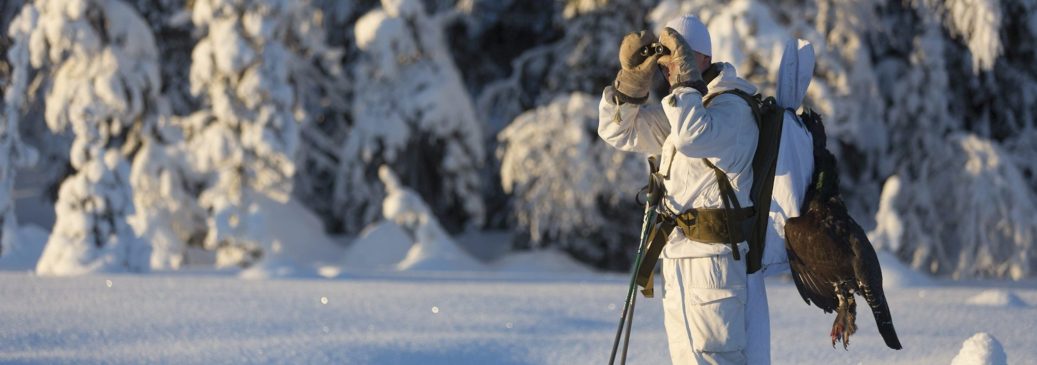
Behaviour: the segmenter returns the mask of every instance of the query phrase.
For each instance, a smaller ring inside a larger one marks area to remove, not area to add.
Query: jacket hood
[[[776,96],[777,104],[784,108],[795,110],[799,108],[802,103],[811,80],[815,64],[813,46],[805,40],[789,40],[786,44],[779,68],[776,89]]]
[[[752,95],[756,93],[757,89],[754,85],[743,79],[738,76],[734,66],[728,63],[720,63],[720,73],[708,85],[709,94],[716,94],[732,90],[737,89]]]

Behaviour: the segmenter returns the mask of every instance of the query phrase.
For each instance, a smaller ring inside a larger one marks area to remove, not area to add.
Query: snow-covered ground
[[[40,277],[24,273],[0,272],[0,363],[116,363],[139,364],[278,363],[321,364],[599,364],[606,363],[625,289],[624,274],[572,273],[558,277],[512,272],[341,274],[332,279],[243,280],[224,273],[190,270],[146,275],[112,274],[65,278]],[[1037,364],[1037,347],[1033,346],[1033,328],[1037,328],[1037,285],[1000,282],[957,283],[918,287],[890,287],[887,292],[904,351],[885,349],[869,313],[859,314],[860,329],[847,350],[831,347],[828,336],[833,317],[803,303],[791,282],[777,278],[769,281],[775,364],[949,364],[969,337],[984,331],[1001,342],[1010,364]],[[639,300],[629,364],[662,364],[668,361],[659,299]],[[1018,301],[997,299],[1004,296],[1016,297]],[[1001,294],[984,294],[997,289]]]

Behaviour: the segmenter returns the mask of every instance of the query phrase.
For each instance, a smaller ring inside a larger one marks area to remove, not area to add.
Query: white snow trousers
[[[735,261],[731,254],[714,256],[672,259],[662,259],[664,323],[667,335],[671,360],[674,365],[695,364],[725,365],[730,364],[770,365],[770,337],[768,308],[762,272],[746,275],[745,259]]]

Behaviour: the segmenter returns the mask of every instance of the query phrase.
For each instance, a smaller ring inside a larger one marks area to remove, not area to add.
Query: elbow
[[[628,134],[621,130],[618,125],[609,125],[606,123],[613,123],[602,118],[598,128],[598,135],[602,141],[616,149],[623,150],[627,150],[627,146],[630,138]]]
[[[631,138],[620,135],[613,135],[609,136],[601,134],[599,134],[602,140],[608,145],[618,150],[630,152],[634,152],[637,151],[636,145],[635,141]]]

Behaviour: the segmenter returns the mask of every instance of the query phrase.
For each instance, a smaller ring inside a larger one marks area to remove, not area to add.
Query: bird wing
[[[800,294],[807,303],[811,303],[827,312],[834,311],[838,304],[836,294],[833,287],[833,283],[840,281],[840,263],[845,261],[838,258],[843,255],[835,255],[834,242],[821,225],[814,222],[808,215],[789,219],[785,227],[787,248],[793,279]]]

